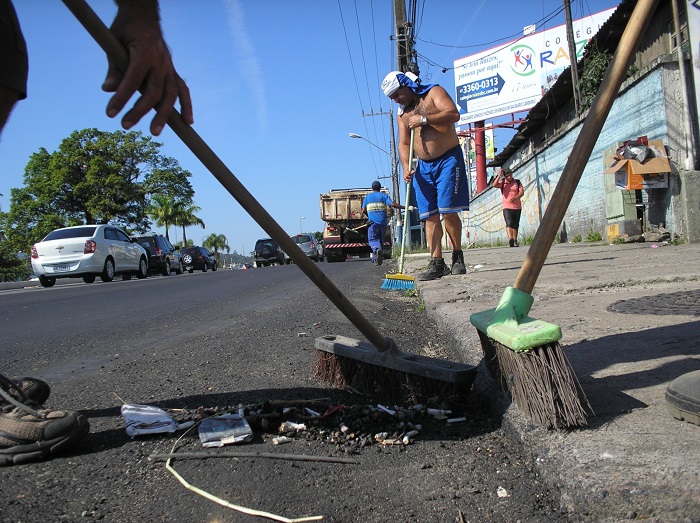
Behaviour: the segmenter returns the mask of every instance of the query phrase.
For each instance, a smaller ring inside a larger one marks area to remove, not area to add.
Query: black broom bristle
[[[312,367],[312,376],[337,388],[351,387],[359,392],[380,402],[392,404],[447,403],[456,406],[465,404],[472,383],[452,383],[423,377],[371,364],[317,349],[317,358]]]
[[[486,365],[490,373],[506,387],[514,401],[523,412],[535,422],[546,428],[564,429],[587,426],[587,416],[594,413],[559,343],[548,344],[517,353],[506,346],[489,338],[479,330]]]

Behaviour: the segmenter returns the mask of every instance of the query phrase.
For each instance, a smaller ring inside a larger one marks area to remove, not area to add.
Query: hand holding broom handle
[[[395,343],[389,338],[384,337],[354,306],[313,262],[300,249],[272,217],[247,190],[228,168],[195,131],[192,127],[186,124],[177,110],[173,109],[167,122],[170,127],[181,140],[259,225],[276,241],[295,263],[368,340],[381,352],[396,348]],[[122,45],[84,0],[63,0],[63,2],[110,58],[124,71],[128,62],[128,54]]]
[[[658,0],[639,0],[629,20],[610,64],[565,166],[515,282],[514,287],[526,293],[531,294],[570,202],[621,85],[625,78],[626,72],[653,13]],[[575,59],[570,67],[576,67]]]

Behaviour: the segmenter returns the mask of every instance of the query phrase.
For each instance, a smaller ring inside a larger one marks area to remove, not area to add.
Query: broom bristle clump
[[[423,403],[430,401],[444,401],[454,404],[464,404],[469,392],[469,385],[450,383],[406,373],[367,363],[319,350],[317,358],[312,367],[312,376],[337,388],[351,387],[363,394],[373,398],[378,401],[392,404]]]
[[[482,344],[488,368],[508,389],[513,399],[520,409],[535,422],[547,428],[562,429],[587,426],[587,416],[594,413],[559,343],[548,344],[517,353],[506,346],[493,340],[488,340],[488,344],[484,344],[482,335]],[[492,371],[497,359],[498,373]]]

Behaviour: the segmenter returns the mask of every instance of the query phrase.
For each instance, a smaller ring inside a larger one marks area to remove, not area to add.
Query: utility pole
[[[573,87],[573,93],[575,112],[577,118],[579,114],[580,98],[577,60],[576,51],[576,46],[574,41],[572,21],[570,4],[570,0],[564,0],[564,5],[566,21],[566,29],[570,60],[570,68]]]

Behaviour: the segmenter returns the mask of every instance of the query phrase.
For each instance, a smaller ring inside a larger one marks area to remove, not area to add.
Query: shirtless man
[[[405,181],[409,183],[413,182],[420,219],[425,221],[426,233],[431,259],[428,270],[417,275],[418,280],[433,280],[449,274],[465,274],[466,270],[461,245],[462,223],[458,213],[469,209],[469,195],[463,155],[454,126],[459,119],[459,112],[446,90],[438,85],[420,85],[415,75],[393,71],[386,76],[381,86],[383,91],[390,99],[398,104],[397,119],[399,134],[399,154]],[[453,248],[451,270],[444,262],[441,243],[444,234],[439,218],[442,217]],[[413,150],[419,161],[415,170],[408,164],[412,130],[414,135]]]

